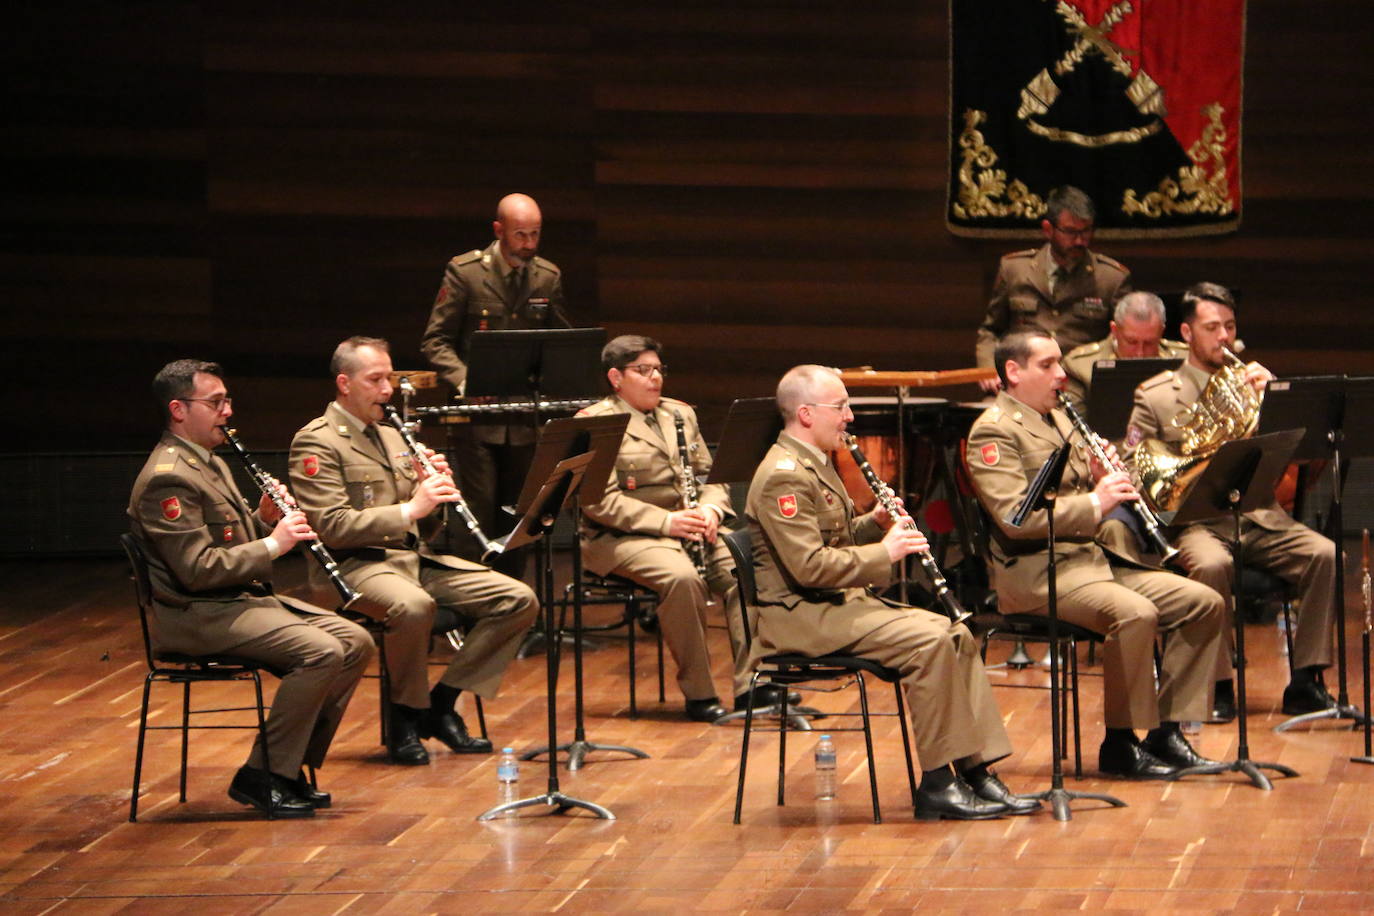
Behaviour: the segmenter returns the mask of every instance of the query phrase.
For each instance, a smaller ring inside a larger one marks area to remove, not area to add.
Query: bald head
[[[814,400],[816,391],[823,380],[833,380],[837,378],[833,369],[815,364],[803,364],[792,368],[783,376],[778,385],[776,393],[776,403],[785,423],[795,421],[798,408],[803,404]]]
[[[537,253],[542,227],[542,214],[534,199],[522,193],[512,193],[499,200],[493,228],[495,237],[499,240],[501,254],[510,266],[516,268],[524,267]]]
[[[847,425],[853,418],[844,384],[835,369],[813,364],[804,364],[792,368],[780,380],[776,394],[777,405],[783,418],[786,432],[794,438],[826,451],[842,448]]]

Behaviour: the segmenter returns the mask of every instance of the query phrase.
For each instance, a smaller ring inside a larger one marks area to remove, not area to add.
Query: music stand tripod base
[[[781,703],[776,703],[765,706],[755,707],[752,710],[754,717],[784,718],[791,729],[797,731],[814,731],[810,719],[824,718],[826,714],[820,710],[809,706]],[[732,711],[713,721],[712,725],[719,726],[746,718],[749,714],[749,709]]]
[[[500,804],[479,815],[478,821],[488,821],[501,817],[507,813],[538,805],[557,809],[553,814],[562,814],[574,808],[582,808],[591,812],[600,819],[615,820],[615,815],[609,810],[594,803],[564,795],[560,792],[550,792],[542,795]]]
[[[594,751],[613,751],[622,752],[638,759],[649,759],[650,755],[642,750],[628,746],[602,744],[579,739],[554,747],[554,754],[568,753],[568,771],[576,771],[580,769],[587,754]],[[521,754],[520,759],[528,761],[549,753],[548,746],[541,746]]]
[[[1273,732],[1283,732],[1295,726],[1309,722],[1331,719],[1350,720],[1352,729],[1363,726],[1366,721],[1366,717],[1362,711],[1354,705],[1338,703],[1328,708],[1291,717],[1273,728]]]

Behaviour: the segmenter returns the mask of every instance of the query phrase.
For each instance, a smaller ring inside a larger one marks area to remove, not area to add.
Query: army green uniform
[[[1100,520],[1088,454],[1063,413],[1054,409],[1047,419],[1004,391],[972,425],[965,456],[977,494],[993,523],[989,527],[992,576],[1001,612],[1045,614],[1048,608],[1048,520],[1044,509],[1032,513],[1018,529],[1005,522],[1024,498],[1032,480],[1053,451],[1067,441],[1075,442],[1055,500],[1057,613],[1061,619],[1104,635],[1104,720],[1107,728],[1153,728],[1162,721],[1200,721],[1208,718],[1212,673],[1221,644],[1224,609],[1221,597],[1211,589],[1174,574],[1138,566],[1121,557],[1110,557],[1094,539]],[[1158,676],[1157,696],[1153,655],[1157,632],[1170,632]]]
[[[373,424],[377,439],[336,403],[329,404],[324,415],[306,424],[293,438],[290,456],[291,488],[314,529],[333,554],[345,579],[363,595],[354,609],[387,622],[386,655],[392,679],[393,701],[409,708],[429,708],[428,659],[432,622],[438,604],[454,609],[470,626],[464,644],[439,680],[447,686],[469,690],[485,698],[495,697],[505,670],[538,611],[538,600],[525,584],[473,562],[433,552],[421,537],[417,522],[407,521],[401,506],[412,497],[418,478],[404,441],[395,428]],[[316,569],[311,567],[312,586],[323,587]],[[438,508],[425,521],[437,519]]]
[[[1063,352],[1100,338],[1107,333],[1116,300],[1131,290],[1129,270],[1114,259],[1091,251],[1073,270],[1051,282],[1053,273],[1058,270],[1047,243],[1040,248],[1009,253],[1002,258],[984,320],[977,331],[976,366],[993,368],[993,353],[998,339],[1010,332],[1038,327],[1052,334]]]
[[[1296,588],[1299,614],[1294,632],[1293,667],[1330,666],[1332,659],[1332,633],[1334,620],[1335,546],[1332,541],[1296,521],[1276,503],[1242,515],[1241,534],[1246,565],[1266,569]],[[1158,374],[1137,387],[1126,443],[1131,452],[1146,438],[1161,439],[1167,443],[1179,443],[1184,433],[1173,425],[1174,417],[1197,401],[1210,376],[1204,371],[1186,363],[1180,370]],[[1235,532],[1231,517],[1168,530],[1171,541],[1179,550],[1179,560],[1192,578],[1211,586],[1229,601],[1234,570],[1229,544]],[[1216,679],[1230,678],[1232,630],[1226,629],[1226,650],[1219,659]]]
[[[860,656],[901,671],[921,769],[933,769],[957,760],[970,766],[1007,756],[1012,750],[982,665],[978,642],[962,624],[955,624],[943,615],[881,599],[872,590],[890,584],[893,566],[872,513],[855,518],[854,507],[835,469],[815,451],[783,432],[767,454],[751,482],[746,510],[752,538],[758,599],[758,632],[761,652],[793,652],[814,656],[834,652]]]
[[[559,267],[538,255],[525,266],[523,279],[502,257],[496,240],[484,250],[474,250],[453,258],[447,265],[421,344],[421,351],[443,380],[459,390],[466,383],[472,333],[479,330],[512,330],[569,327]],[[458,484],[484,533],[493,538],[509,530],[514,520],[498,517],[498,506],[515,503],[532,459],[536,430],[528,424],[509,424],[502,418],[478,419],[452,427],[449,450]],[[475,558],[478,549],[464,528],[454,526],[462,551]],[[517,576],[522,564],[513,556],[497,563]]]
[[[1068,377],[1065,392],[1071,404],[1087,419],[1087,404],[1095,364],[1100,361],[1122,359],[1117,355],[1115,337],[1109,334],[1106,338],[1076,347],[1063,356],[1060,362]],[[1186,359],[1188,355],[1188,344],[1178,341],[1161,339],[1157,358]]]
[[[678,684],[687,700],[715,698],[706,639],[706,606],[710,592],[722,596],[734,656],[733,695],[737,696],[748,691],[750,669],[740,625],[732,561],[722,540],[705,547],[708,573],[703,579],[688,557],[681,540],[668,536],[669,514],[685,506],[674,415],[681,414],[693,474],[699,477],[709,473],[712,462],[693,409],[685,402],[665,397],[647,415],[613,395],[581,411],[578,416],[603,416],[628,412],[630,419],[602,501],[582,508],[581,546],[585,567],[598,575],[618,575],[651,588],[659,595],[659,622],[678,669]],[[700,487],[698,505],[726,520],[734,516],[727,486],[717,484]]]

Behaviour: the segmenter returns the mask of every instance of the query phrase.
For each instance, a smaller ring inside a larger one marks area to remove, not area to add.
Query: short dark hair
[[[1182,295],[1180,319],[1182,323],[1191,325],[1196,316],[1197,306],[1200,302],[1210,302],[1230,308],[1234,314],[1237,310],[1235,298],[1229,289],[1217,283],[1203,281],[1194,284],[1186,289]]]
[[[613,368],[622,371],[642,353],[648,351],[656,352],[662,359],[663,347],[656,339],[641,335],[620,335],[609,341],[603,348],[601,355],[603,373]]]
[[[1053,189],[1048,193],[1046,201],[1046,219],[1055,224],[1060,213],[1065,212],[1080,220],[1095,222],[1095,206],[1091,198],[1079,188],[1067,184]]]
[[[330,360],[330,376],[336,378],[339,374],[351,375],[358,367],[356,356],[357,350],[365,345],[389,354],[389,342],[383,338],[354,335],[341,342],[336,348]]]
[[[999,339],[993,355],[996,371],[1004,389],[1009,387],[1009,382],[1006,376],[1005,365],[1010,360],[1023,367],[1027,364],[1030,355],[1031,341],[1035,339],[1053,339],[1051,334],[1039,327],[1012,332]]]
[[[189,358],[172,361],[159,370],[152,383],[152,393],[160,411],[164,425],[171,420],[168,405],[172,400],[189,397],[195,391],[195,376],[199,373],[211,375],[222,379],[224,374],[219,363]]]

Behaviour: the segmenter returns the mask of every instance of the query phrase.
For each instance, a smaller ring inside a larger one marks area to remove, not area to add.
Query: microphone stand
[[[1047,514],[1048,574],[1048,636],[1050,644],[1050,697],[1052,744],[1052,775],[1050,789],[1030,796],[1050,802],[1055,820],[1063,822],[1071,819],[1070,804],[1075,798],[1102,801],[1114,807],[1126,807],[1126,803],[1111,795],[1065,790],[1062,757],[1062,729],[1059,693],[1062,688],[1061,682],[1057,601],[1057,565],[1055,557],[1055,506],[1057,491],[1070,449],[1066,443],[1056,449],[1037,474],[1021,504],[1006,521],[1014,527],[1021,527],[1032,512],[1043,506]]]

